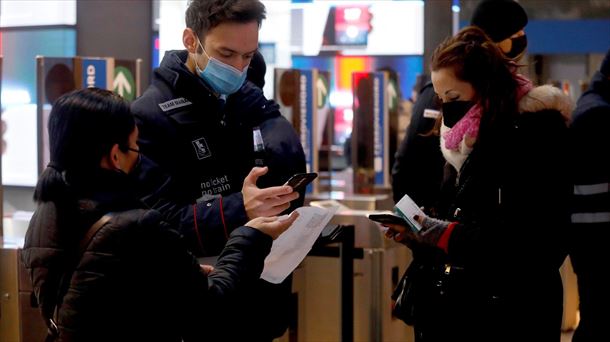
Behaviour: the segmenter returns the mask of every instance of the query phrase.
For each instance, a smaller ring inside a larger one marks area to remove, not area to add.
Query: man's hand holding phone
[[[257,187],[256,183],[259,177],[265,175],[268,171],[268,167],[254,167],[244,180],[242,190],[245,211],[249,219],[253,219],[259,217],[263,217],[276,216],[280,214],[290,207],[290,202],[298,198],[300,193],[294,191],[292,187],[287,185],[271,187],[262,189]]]

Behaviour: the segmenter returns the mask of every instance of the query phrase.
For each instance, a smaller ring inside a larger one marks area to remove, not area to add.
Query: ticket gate
[[[386,209],[391,200],[388,195],[373,195],[371,196],[352,196],[338,201],[343,204],[347,204],[367,210],[355,210],[345,209],[338,211],[331,223],[338,224],[353,229],[355,250],[353,264],[353,331],[351,335],[354,341],[413,341],[413,329],[391,315],[391,293],[411,260],[411,254],[408,248],[385,238],[379,226],[368,219],[367,215],[376,209]],[[298,319],[295,336],[297,341],[346,341],[343,329],[341,299],[342,295],[340,259],[326,256],[314,256],[310,254],[294,272],[293,289],[298,298]]]

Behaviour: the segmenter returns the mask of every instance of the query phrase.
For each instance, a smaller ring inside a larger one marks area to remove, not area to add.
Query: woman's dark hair
[[[114,144],[118,144],[122,151],[127,151],[129,136],[135,128],[135,120],[131,113],[128,103],[121,97],[109,91],[96,88],[89,88],[71,92],[62,96],[54,103],[49,118],[48,125],[50,156],[49,166],[42,172],[34,193],[34,200],[38,202],[54,201],[64,197],[70,192],[68,184],[75,184],[85,180],[98,170],[103,156],[109,153]]]
[[[517,83],[514,73],[516,65],[504,56],[501,51],[481,29],[473,26],[469,26],[461,30],[454,36],[446,40],[437,47],[433,55],[431,65],[431,72],[446,68],[451,69],[456,77],[460,80],[471,84],[476,93],[475,101],[479,101],[482,107],[482,114],[478,142],[485,141],[498,133],[497,129],[507,126],[517,112]]]
[[[203,38],[209,30],[225,22],[247,23],[255,20],[259,26],[266,17],[265,6],[258,0],[192,0],[189,4],[185,15],[186,26],[194,31],[203,43]]]

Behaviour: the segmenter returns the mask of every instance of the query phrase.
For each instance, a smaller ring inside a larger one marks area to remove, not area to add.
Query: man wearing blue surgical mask
[[[225,96],[235,93],[243,84],[246,78],[249,64],[258,47],[253,50],[242,53],[223,46],[223,37],[230,34],[233,30],[240,31],[247,31],[246,35],[240,38],[246,44],[254,40],[247,36],[258,32],[258,26],[252,27],[254,23],[246,24],[232,24],[228,23],[219,26],[213,29],[213,33],[208,35],[210,37],[210,46],[218,45],[221,51],[210,50],[217,53],[217,57],[211,57],[204,47],[199,38],[195,36],[196,44],[196,50],[191,59],[194,63],[196,72],[216,93]],[[191,44],[193,31],[187,28],[184,33],[185,44]],[[202,59],[205,66],[200,67],[198,62]]]
[[[185,49],[166,53],[159,68],[155,70],[151,87],[131,105],[140,130],[139,146],[143,154],[142,161],[134,174],[138,177],[143,200],[163,213],[167,220],[177,225],[194,253],[201,256],[212,256],[220,252],[232,230],[253,218],[278,215],[303,204],[303,196],[284,184],[293,174],[305,172],[305,157],[298,137],[292,125],[282,117],[277,104],[265,98],[260,88],[245,79],[251,61],[258,48],[258,32],[265,15],[265,6],[258,0],[194,0],[189,3],[182,39]],[[236,302],[218,309],[218,340],[269,340],[283,334],[289,323],[291,282],[289,277],[282,285],[272,285],[263,281],[241,287],[249,290],[238,294]],[[254,136],[262,136],[264,151],[254,150]],[[230,327],[238,321],[240,329]],[[264,163],[264,167],[254,167],[256,163]]]

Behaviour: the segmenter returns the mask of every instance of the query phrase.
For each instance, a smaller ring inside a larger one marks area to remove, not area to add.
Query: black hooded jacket
[[[591,270],[601,271],[600,265],[605,264],[604,258],[600,258],[598,253],[605,247],[605,237],[610,237],[610,168],[607,158],[609,144],[606,131],[610,124],[610,78],[598,71],[594,76],[588,90],[581,95],[573,114],[573,121],[570,129],[572,137],[574,190],[572,223],[576,235],[573,241],[572,262],[576,272]],[[610,57],[607,61],[610,65]]]
[[[442,219],[456,223],[448,238],[447,253],[436,248],[433,252],[422,248],[415,251],[418,263],[439,264],[445,288],[429,282],[426,292],[417,298],[419,309],[415,330],[425,331],[425,341],[559,341],[561,332],[562,288],[559,270],[567,254],[569,215],[570,184],[568,151],[569,142],[566,121],[570,106],[568,98],[549,85],[535,88],[519,101],[519,112],[496,128],[493,135],[486,135],[486,144],[481,144],[481,136],[460,170],[458,179],[454,167],[447,174],[436,209]],[[512,329],[516,319],[521,329]]]
[[[573,338],[574,342],[599,340],[601,336],[605,336],[609,317],[608,308],[610,297],[607,290],[608,284],[605,268],[609,259],[607,248],[607,242],[610,237],[610,168],[607,157],[610,146],[607,135],[607,130],[610,124],[610,50],[599,71],[595,73],[589,88],[579,99],[573,115],[573,121],[570,129],[572,140],[572,168],[574,180],[574,193],[572,206],[571,227],[572,237],[570,241],[570,258],[578,279],[579,305],[580,321]],[[604,75],[601,70],[608,70]]]
[[[145,156],[139,170],[141,192],[146,193],[145,202],[163,213],[167,220],[177,223],[193,251],[203,255],[215,255],[223,246],[231,230],[247,221],[241,191],[244,179],[255,164],[253,137],[253,127],[260,127],[265,147],[265,163],[270,172],[259,180],[258,187],[266,187],[284,184],[293,174],[305,171],[305,157],[298,136],[290,123],[282,117],[277,104],[265,98],[261,89],[246,81],[238,92],[229,96],[226,101],[217,96],[202,79],[188,70],[185,64],[189,52],[185,50],[167,52],[159,68],[155,70],[152,84],[143,95],[132,104],[140,132],[139,146]],[[301,206],[302,197],[293,206]],[[164,176],[159,170],[169,175]]]
[[[431,82],[428,82],[422,89],[413,107],[411,119],[407,132],[396,153],[392,173],[392,185],[394,202],[398,202],[406,193],[419,205],[429,209],[436,203],[443,178],[443,167],[445,161],[439,146],[439,137],[430,133],[436,123],[436,117],[431,117],[428,111],[440,116],[440,101],[435,93]]]
[[[144,206],[134,196],[129,180],[125,175],[112,171],[101,171],[80,187],[75,207],[62,201],[41,203],[33,216],[26,236],[22,259],[33,282],[33,287],[44,317],[55,317],[60,332],[59,341],[199,341],[208,339],[216,318],[216,309],[226,301],[226,296],[232,296],[236,286],[246,286],[260,277],[264,259],[270,250],[271,238],[257,230],[247,227],[234,229],[214,271],[208,278],[201,270],[198,262],[187,249],[180,235],[163,222],[160,214],[154,210],[140,209]],[[92,224],[106,213],[112,213],[112,217],[93,237],[82,256],[78,250],[78,244]]]

